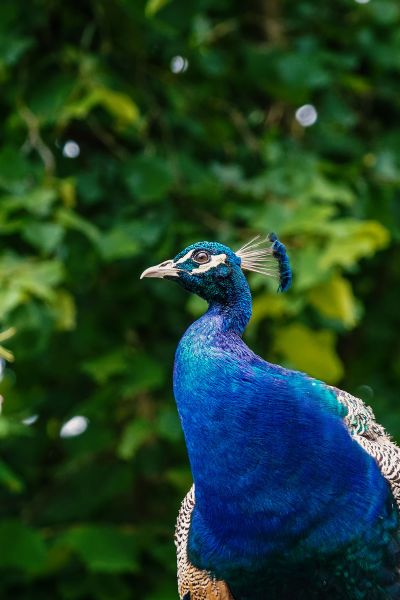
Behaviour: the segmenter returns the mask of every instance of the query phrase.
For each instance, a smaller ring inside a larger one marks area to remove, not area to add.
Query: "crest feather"
[[[278,291],[285,291],[290,287],[292,279],[292,274],[289,259],[284,245],[273,232],[264,237],[259,235],[250,240],[239,249],[236,254],[241,260],[241,269],[250,271],[277,278],[279,281]]]

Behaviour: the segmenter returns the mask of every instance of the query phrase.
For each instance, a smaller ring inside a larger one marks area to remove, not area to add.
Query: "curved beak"
[[[172,260],[168,260],[156,265],[148,268],[141,274],[140,279],[147,277],[152,278],[163,278],[167,276],[174,277],[180,276],[178,270]]]

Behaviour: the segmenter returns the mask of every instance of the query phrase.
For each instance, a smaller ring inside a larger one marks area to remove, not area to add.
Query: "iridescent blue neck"
[[[246,279],[240,269],[233,277],[229,279],[229,283],[225,289],[222,299],[208,298],[205,296],[209,303],[209,308],[207,312],[204,316],[210,325],[214,321],[213,317],[215,317],[215,326],[222,332],[231,332],[242,335],[250,319],[252,311],[252,299],[250,290]]]
[[[213,320],[213,317],[217,317],[219,324],[217,328],[222,332],[231,332],[241,336],[246,328],[247,323],[250,321],[252,306],[250,290],[246,280],[243,277],[243,282],[239,290],[236,287],[227,297],[225,302],[221,302],[214,300],[210,302],[208,310],[205,316],[209,322]]]

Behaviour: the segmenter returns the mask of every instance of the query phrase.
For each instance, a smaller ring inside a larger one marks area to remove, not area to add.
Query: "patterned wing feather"
[[[227,585],[222,581],[215,580],[209,572],[197,569],[189,562],[187,554],[187,548],[189,531],[192,512],[195,505],[194,484],[183,500],[179,513],[175,533],[175,543],[177,550],[178,582],[178,586],[179,596],[181,600],[233,600]]]
[[[391,486],[392,492],[398,506],[400,509],[400,448],[392,442],[389,435],[381,425],[377,423],[372,409],[368,406],[360,399],[348,393],[336,388],[332,388],[338,399],[347,409],[348,413],[344,420],[353,438],[376,460],[383,475]]]

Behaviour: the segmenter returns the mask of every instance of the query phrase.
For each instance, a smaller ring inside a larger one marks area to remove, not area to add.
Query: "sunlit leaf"
[[[52,306],[55,317],[57,330],[68,331],[74,329],[76,325],[76,305],[73,296],[64,290],[57,290]]]
[[[312,181],[310,188],[306,191],[309,198],[315,198],[316,200],[328,203],[336,203],[346,205],[352,205],[356,199],[356,195],[352,192],[350,188],[342,184],[338,184],[337,182],[333,182],[322,176],[315,176]]]
[[[299,207],[294,210],[290,220],[283,224],[280,231],[281,234],[289,235],[290,234],[294,235],[311,233],[317,234],[323,231],[321,228],[332,218],[336,211],[335,207],[330,205],[317,205],[311,204],[303,207]]]
[[[76,187],[74,179],[70,178],[65,178],[58,181],[58,190],[63,203],[66,208],[74,208],[76,204]]]
[[[152,17],[171,1],[172,0],[147,0],[147,1],[145,9],[145,13],[147,17]]]
[[[82,119],[86,118],[93,108],[100,105],[104,108],[123,126],[129,125],[136,122],[139,117],[139,111],[137,106],[133,100],[125,93],[119,92],[103,87],[98,86],[88,91],[87,95],[83,96],[81,99],[70,104],[64,109],[63,117],[65,120],[76,119]]]
[[[43,217],[49,215],[52,207],[57,199],[57,195],[54,189],[48,188],[36,188],[28,193],[12,196],[5,197],[3,200],[3,209],[8,213],[23,209],[35,215]]]
[[[6,289],[0,290],[0,314],[4,317],[6,315],[20,304],[24,303],[26,299],[26,295],[21,288],[16,289],[12,288],[10,289]]]
[[[329,383],[336,383],[343,375],[344,370],[340,359],[335,350],[335,337],[334,333],[328,330],[315,331],[301,324],[294,324],[280,328],[274,342],[274,349],[277,354],[282,357],[289,366],[298,370],[303,371],[311,375]]]
[[[5,255],[0,261],[0,311],[4,314],[10,311],[20,304],[27,302],[30,297],[35,297],[48,302],[54,301],[55,287],[62,281],[64,274],[64,270],[62,264],[57,260],[44,260],[42,261],[30,260],[25,261],[11,255]]]
[[[303,291],[319,284],[328,279],[330,274],[328,270],[323,268],[321,264],[321,250],[318,245],[310,241],[308,244],[298,250],[290,256],[294,275],[293,286],[298,290]]]
[[[342,220],[330,228],[332,235],[331,239],[322,253],[320,257],[320,265],[322,269],[327,269],[335,265],[339,265],[343,267],[351,267],[361,258],[373,255],[377,251],[387,246],[389,239],[389,234],[386,228],[379,223],[374,221],[370,221]]]
[[[254,299],[251,323],[254,325],[264,318],[269,317],[273,318],[296,314],[301,308],[301,303],[281,294],[264,293]]]
[[[359,309],[350,284],[349,282],[339,275],[336,275],[326,283],[312,289],[309,294],[309,301],[320,313],[329,318],[342,322],[344,326],[350,328],[354,326],[357,322],[359,314]]]
[[[19,436],[26,437],[30,435],[30,432],[27,427],[22,424],[21,422],[16,420],[11,417],[7,417],[2,414],[0,416],[0,439],[4,439],[15,436]]]

